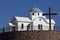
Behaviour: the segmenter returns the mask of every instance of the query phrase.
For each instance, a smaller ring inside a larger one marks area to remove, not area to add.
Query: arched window
[[[38,14],[39,16],[39,13]]]
[[[39,19],[40,21],[42,20],[40,19]]]
[[[21,23],[21,29],[25,28],[24,27],[23,23],[22,25]]]
[[[41,31],[42,29],[42,23],[41,25]]]
[[[38,24],[38,29],[40,29],[40,24]]]
[[[12,26],[11,29],[13,31],[15,31],[15,26]]]
[[[34,15],[34,13],[31,14]]]
[[[30,24],[28,24],[27,28],[30,29]]]

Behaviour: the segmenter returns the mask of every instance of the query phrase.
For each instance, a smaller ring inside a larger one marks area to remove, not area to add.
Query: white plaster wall
[[[18,22],[18,31],[26,31],[27,29],[27,25],[31,23],[23,22]],[[25,25],[24,26],[24,29],[21,29],[21,24]]]
[[[49,26],[43,26],[42,30],[49,30]]]
[[[38,30],[38,24],[40,24],[41,26],[41,24],[45,26],[46,24],[43,19],[39,18],[36,18],[33,22],[33,30]],[[40,21],[40,19],[41,19],[41,20]]]
[[[48,24],[41,18],[36,18],[33,22],[33,30],[40,30],[38,28],[38,24],[42,24],[42,30],[49,30],[49,24]],[[53,28],[54,24],[51,24],[51,30],[53,30],[54,26]],[[41,19],[41,20],[40,21],[40,19]]]
[[[31,19],[33,20],[34,18],[38,17],[42,17],[42,13],[37,12],[36,13],[32,12],[29,13]],[[31,14],[34,13],[34,15]],[[39,13],[39,15],[37,14]]]
[[[54,24],[51,28],[51,30],[54,30]]]

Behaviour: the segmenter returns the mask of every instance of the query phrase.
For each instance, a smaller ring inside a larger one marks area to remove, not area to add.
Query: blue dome
[[[28,11],[30,12],[43,12],[38,8],[34,8],[30,10]]]

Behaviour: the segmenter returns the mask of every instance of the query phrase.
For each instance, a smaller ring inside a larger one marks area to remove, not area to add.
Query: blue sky
[[[59,22],[60,18],[60,0],[0,0],[0,28],[5,27],[5,25],[13,18],[11,17],[18,16],[27,16],[28,14],[28,12],[30,9],[36,7],[41,9],[39,10],[41,10],[45,13],[49,12],[48,11],[48,7],[51,6],[52,10],[52,12],[55,12],[59,15],[51,17],[56,21],[56,27],[58,31],[60,28],[60,20]]]

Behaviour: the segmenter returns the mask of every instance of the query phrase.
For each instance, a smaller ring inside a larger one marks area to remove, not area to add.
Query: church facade
[[[20,17],[16,16],[12,18],[12,19],[7,25],[7,27],[15,27],[16,29],[14,30],[21,31],[26,31],[28,27],[28,30],[49,30],[50,29],[49,24],[49,19],[46,18],[46,16],[43,16],[43,12],[38,8],[34,8],[30,10],[29,9],[28,16],[29,17]],[[51,30],[54,30],[55,22],[52,18],[51,21]]]

